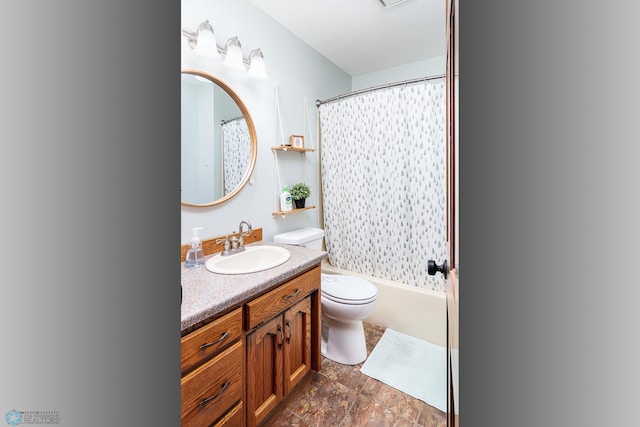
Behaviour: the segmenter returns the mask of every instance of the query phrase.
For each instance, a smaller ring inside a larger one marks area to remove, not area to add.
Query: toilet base
[[[345,321],[339,320],[323,315],[322,318],[322,333],[321,352],[323,356],[341,364],[350,365],[355,365],[361,363],[366,360],[367,356],[366,342],[363,323],[361,320],[355,321]]]

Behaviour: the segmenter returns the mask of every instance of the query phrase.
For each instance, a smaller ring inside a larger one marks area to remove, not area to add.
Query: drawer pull
[[[201,350],[219,343],[227,339],[231,332],[232,331],[227,331],[223,333],[220,338],[212,342],[203,344],[200,347]]]
[[[284,300],[288,300],[295,297],[300,293],[300,289],[298,289],[292,294],[283,296]]]
[[[204,399],[199,403],[201,407],[205,405],[218,397],[228,388],[230,384],[230,380],[227,380],[222,386],[220,391],[219,391],[214,395],[208,398]]]
[[[290,320],[288,318],[286,321],[286,325],[288,329],[289,335],[286,339],[286,343],[289,344],[292,336],[292,332]]]

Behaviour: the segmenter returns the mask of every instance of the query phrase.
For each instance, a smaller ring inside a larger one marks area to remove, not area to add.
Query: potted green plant
[[[310,196],[311,192],[309,186],[306,184],[302,182],[295,184],[291,187],[290,192],[291,196],[294,201],[296,208],[300,209],[305,207],[306,198]]]

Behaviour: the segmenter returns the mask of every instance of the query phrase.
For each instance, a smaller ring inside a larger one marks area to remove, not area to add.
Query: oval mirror
[[[182,205],[201,207],[212,206],[223,203],[237,195],[249,180],[255,165],[257,154],[257,139],[254,124],[245,106],[237,94],[225,83],[214,76],[199,70],[184,69],[182,73],[181,90],[181,197]]]

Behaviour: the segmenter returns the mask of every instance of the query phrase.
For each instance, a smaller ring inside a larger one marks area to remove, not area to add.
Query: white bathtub
[[[326,259],[321,266],[322,272],[328,274],[339,274],[355,276],[368,280],[378,288],[378,297],[374,311],[365,321],[372,324],[389,328],[402,333],[416,337],[440,346],[446,347],[446,294],[423,289],[338,268],[333,266]]]

